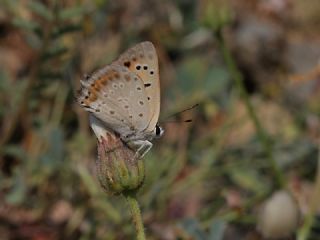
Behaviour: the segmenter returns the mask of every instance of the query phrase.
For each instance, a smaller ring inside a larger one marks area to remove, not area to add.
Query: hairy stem
[[[123,193],[123,195],[125,198],[127,202],[131,212],[132,218],[132,220],[135,226],[136,232],[136,239],[139,240],[144,240],[146,239],[144,229],[143,220],[142,222],[142,217],[140,209],[136,196],[136,194],[131,192],[127,192]]]

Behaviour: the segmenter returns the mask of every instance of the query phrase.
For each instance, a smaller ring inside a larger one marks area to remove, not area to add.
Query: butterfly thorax
[[[121,136],[121,139],[126,142],[141,140],[144,140],[151,141],[155,138],[158,138],[162,136],[164,132],[164,130],[158,125],[157,124],[153,130],[153,131],[134,132],[133,133]]]

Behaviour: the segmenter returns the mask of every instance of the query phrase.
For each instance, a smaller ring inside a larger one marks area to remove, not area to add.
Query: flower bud
[[[135,152],[124,143],[122,141],[118,135],[104,127],[101,121],[93,117],[90,117],[91,126],[95,133],[98,139],[98,157],[96,163],[98,177],[101,185],[108,193],[119,194],[125,191],[130,191],[137,190],[143,184],[145,176],[144,169],[144,163],[135,153]]]
[[[214,31],[219,32],[223,27],[231,22],[232,18],[231,12],[228,6],[225,2],[226,1],[218,0],[204,0],[200,6],[199,12],[200,18],[204,26]]]

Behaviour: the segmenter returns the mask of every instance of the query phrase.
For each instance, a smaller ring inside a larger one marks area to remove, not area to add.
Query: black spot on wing
[[[126,61],[125,63],[124,61],[124,66],[128,68],[129,68],[131,64],[130,61]]]

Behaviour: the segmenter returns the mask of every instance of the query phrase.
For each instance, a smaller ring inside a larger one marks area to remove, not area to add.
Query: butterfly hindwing
[[[147,94],[145,90],[144,84],[140,77],[125,67],[114,65],[109,65],[92,74],[87,80],[82,81],[82,87],[77,101],[90,112],[105,123],[110,128],[121,135],[125,135],[146,129],[149,123],[150,113]]]

